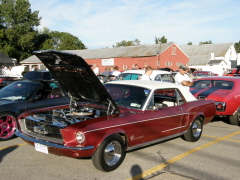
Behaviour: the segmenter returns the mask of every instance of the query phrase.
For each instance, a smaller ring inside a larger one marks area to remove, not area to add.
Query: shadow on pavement
[[[6,154],[7,155],[9,153],[10,153],[16,149],[17,148],[18,148],[16,145],[15,147],[11,147],[1,150],[0,151],[0,162],[1,164],[2,160]]]

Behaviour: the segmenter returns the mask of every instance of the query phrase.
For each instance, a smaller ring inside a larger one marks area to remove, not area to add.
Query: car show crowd
[[[120,71],[118,66],[105,67],[105,71],[101,73],[96,63],[90,66],[79,56],[66,54],[60,51],[49,51],[34,52],[50,71],[39,71],[36,65],[31,71],[25,74],[23,78],[7,83],[0,91],[0,140],[8,140],[18,136],[30,144],[34,145],[36,150],[45,153],[58,154],[74,158],[91,157],[94,165],[99,171],[112,171],[120,166],[125,157],[125,151],[136,148],[142,144],[146,145],[168,139],[174,136],[181,136],[184,140],[192,142],[198,141],[201,137],[203,125],[207,124],[215,117],[227,118],[232,125],[240,126],[240,98],[238,88],[240,84],[240,78],[232,76],[216,76],[208,72],[200,71],[191,72],[189,67],[180,65],[176,73],[163,70],[158,70],[148,66],[140,68],[136,63],[131,70]],[[58,61],[61,57],[65,60],[62,64],[52,60],[55,55]],[[153,131],[142,127],[143,122]],[[160,110],[165,108],[164,113]],[[140,136],[135,139],[135,135]]]

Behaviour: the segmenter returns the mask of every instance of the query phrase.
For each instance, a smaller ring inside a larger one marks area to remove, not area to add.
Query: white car
[[[160,70],[153,70],[152,75],[151,74],[150,78],[155,81],[170,82],[174,83],[175,82],[174,77],[171,73],[171,72]],[[118,77],[117,75],[116,80],[138,80],[145,72],[145,70],[129,70],[122,72]]]

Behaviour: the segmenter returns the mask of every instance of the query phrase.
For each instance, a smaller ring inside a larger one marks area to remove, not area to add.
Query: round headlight
[[[83,133],[81,132],[77,132],[76,135],[76,140],[81,144],[85,142],[85,137]]]

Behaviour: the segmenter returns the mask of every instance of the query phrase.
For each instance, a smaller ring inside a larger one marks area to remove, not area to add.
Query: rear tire
[[[240,108],[238,108],[237,112],[234,114],[230,116],[229,115],[229,120],[230,124],[235,125],[237,125],[237,127],[240,123]]]
[[[195,119],[194,120],[187,131],[183,136],[183,139],[190,142],[195,142],[199,140],[201,136],[202,132],[203,123],[202,118],[198,117]]]
[[[108,137],[100,144],[100,145],[92,157],[92,160],[94,165],[98,170],[102,171],[106,171],[106,172],[115,170],[116,169],[120,166],[123,161],[125,157],[125,146],[122,138],[118,135],[112,135]]]

